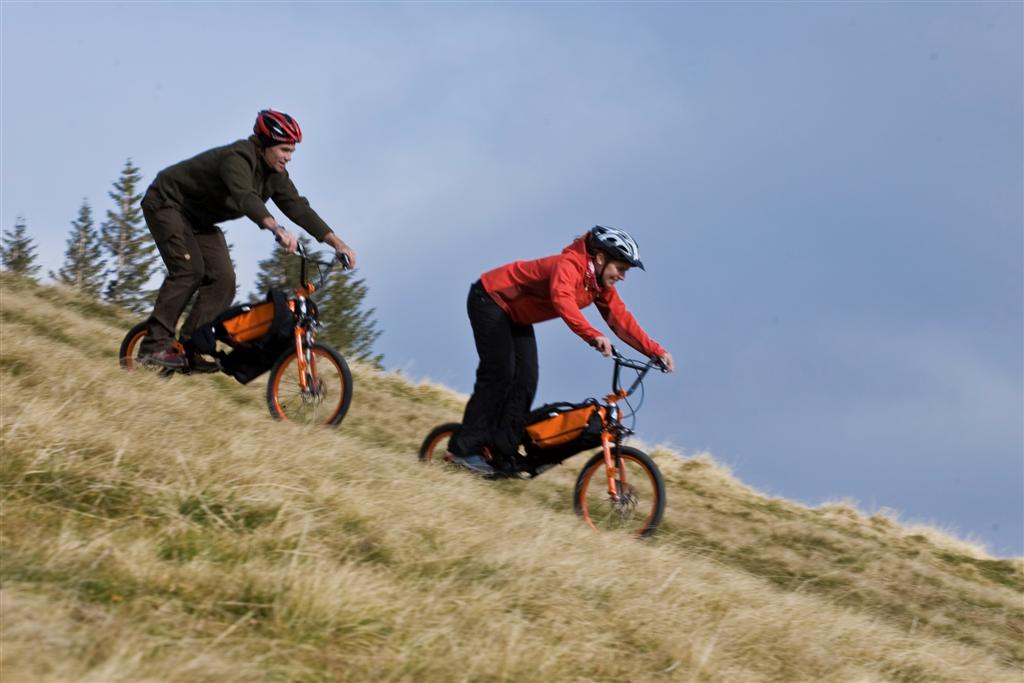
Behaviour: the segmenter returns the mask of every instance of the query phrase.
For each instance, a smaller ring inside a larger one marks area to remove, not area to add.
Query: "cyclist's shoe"
[[[503,458],[497,456],[493,456],[489,464],[493,470],[492,473],[488,474],[488,478],[496,479],[513,478],[518,478],[519,474],[516,468],[512,463],[507,461]]]
[[[173,347],[144,354],[139,356],[138,361],[143,365],[150,365],[172,370],[182,370],[186,368],[186,357],[184,352],[179,346],[175,345]]]
[[[487,476],[491,476],[495,474],[495,469],[480,455],[458,456],[450,453],[446,453],[445,460],[453,464],[464,468],[476,474]]]
[[[219,362],[207,360],[207,358],[200,353],[192,351],[186,353],[186,360],[188,369],[192,372],[197,373],[214,373],[220,371],[221,367]]]

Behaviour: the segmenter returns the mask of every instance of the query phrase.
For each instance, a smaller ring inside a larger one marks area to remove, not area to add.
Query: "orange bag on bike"
[[[597,402],[587,402],[582,404],[562,403],[548,404],[532,412],[530,416],[530,423],[524,428],[533,445],[539,448],[549,448],[562,445],[583,438],[589,443],[593,441],[593,437],[600,435],[601,423]]]
[[[242,384],[246,384],[271,368],[275,362],[292,342],[294,314],[289,306],[286,293],[278,289],[270,289],[265,301],[232,307],[218,315],[214,320],[197,326],[187,344],[187,348],[196,352],[217,357],[224,372],[232,376]],[[217,342],[223,342],[232,348],[226,353],[217,348]]]
[[[263,303],[241,306],[241,311],[232,317],[221,321],[225,341],[237,344],[251,341],[262,338],[269,332],[275,316],[275,304],[271,301]]]
[[[235,306],[224,311],[211,321],[197,326],[192,335],[193,346],[201,353],[212,355],[216,354],[216,342],[221,341],[234,348],[252,345],[269,338],[289,337],[294,317],[288,303],[284,290],[270,289],[264,301]]]

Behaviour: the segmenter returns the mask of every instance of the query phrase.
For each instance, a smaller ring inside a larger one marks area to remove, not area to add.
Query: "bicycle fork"
[[[297,325],[294,330],[294,337],[299,386],[302,395],[310,395],[313,389],[319,390],[319,387],[311,387],[311,381],[315,385],[317,376],[315,354],[312,353],[312,345],[306,337],[306,331]]]
[[[620,467],[620,459],[612,454],[612,441],[611,436],[606,432],[602,432],[602,446],[604,458],[608,492],[610,499],[614,502],[622,502],[623,493],[626,489],[626,473],[625,468]]]
[[[616,402],[627,395],[624,391],[620,390],[607,396],[605,407],[600,409],[604,426],[601,437],[609,499],[614,503],[624,503],[629,489],[626,470],[622,463],[621,455],[613,455],[612,451],[613,443],[617,444],[621,437],[618,430],[622,413]]]

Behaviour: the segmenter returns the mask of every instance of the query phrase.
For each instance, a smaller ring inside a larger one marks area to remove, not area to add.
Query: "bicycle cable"
[[[644,383],[641,381],[639,385],[640,393],[640,399],[635,409],[627,397],[623,399],[629,409],[630,413],[622,418],[632,420],[629,430],[635,433],[637,420],[637,414],[644,402],[645,396],[645,390]],[[638,377],[640,374],[640,370],[634,370]]]
[[[320,290],[324,289],[328,284],[328,278],[333,268],[333,259],[324,261],[323,252],[317,252],[310,261],[315,267],[317,271],[317,279],[316,288]]]

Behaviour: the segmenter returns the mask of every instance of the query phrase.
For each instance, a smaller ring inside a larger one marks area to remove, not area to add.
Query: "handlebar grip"
[[[301,242],[297,240],[296,245],[296,253],[302,256],[305,256],[305,250]],[[274,235],[275,242],[284,247],[284,242],[278,233]]]
[[[610,355],[614,357],[618,357],[618,353],[614,345],[610,345]],[[593,348],[598,349],[598,344],[597,346],[596,340],[592,340],[587,343]]]

